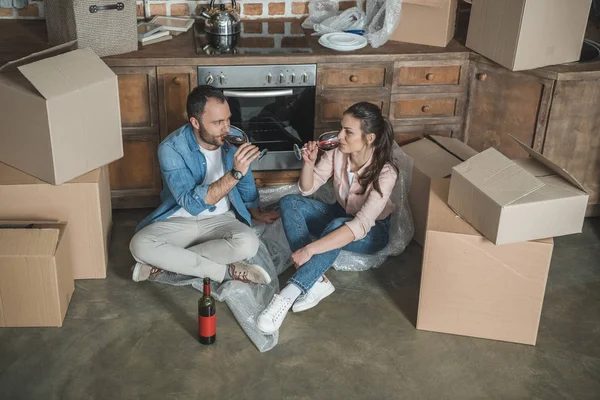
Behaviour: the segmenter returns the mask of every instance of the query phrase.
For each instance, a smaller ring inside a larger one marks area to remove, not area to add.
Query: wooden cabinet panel
[[[258,171],[252,173],[257,187],[263,187],[276,186],[288,184],[293,184],[298,182],[300,174],[300,170],[285,170],[283,171]]]
[[[394,84],[400,86],[423,85],[458,85],[461,71],[461,66],[457,65],[453,65],[451,66],[429,66],[401,67],[395,71],[395,75]]]
[[[554,81],[519,72],[513,72],[500,68],[476,62],[471,75],[471,85],[465,130],[465,139],[468,145],[479,151],[493,146],[510,158],[526,157],[527,153],[518,146],[508,135],[512,135],[540,152],[544,140],[545,130]]]
[[[600,81],[587,81],[558,81],[555,88],[545,141],[543,147],[543,154],[557,164],[568,171],[574,176],[587,188],[591,191],[587,216],[600,216]]]
[[[317,117],[318,121],[317,126],[322,124],[335,123],[339,124],[343,116],[344,111],[354,104],[359,101],[357,98],[334,98],[327,97],[318,99],[317,110]],[[379,107],[386,116],[387,110],[389,107],[388,102],[382,99],[377,99],[361,98],[360,101],[367,101]]]
[[[366,87],[384,87],[385,85],[386,69],[382,67],[373,67],[369,68],[365,67],[355,67],[357,68],[347,67],[348,68],[334,69],[325,69],[320,76],[323,88],[343,88]]]
[[[400,100],[396,100],[393,105],[394,109],[394,119],[406,117],[428,117],[455,116],[456,98],[447,98],[445,99],[432,99]]]
[[[191,90],[197,86],[197,71],[195,67],[158,67],[158,92],[160,107],[160,132],[161,140],[188,122],[186,107],[187,98]]]
[[[150,137],[129,135],[124,137],[124,157],[110,164],[109,169],[111,187],[113,199],[114,208],[126,207],[143,207],[156,205],[161,188],[161,179],[157,156],[158,137]]]
[[[114,67],[112,69],[118,77],[119,96],[120,104],[122,128],[124,133],[158,133],[158,122],[156,88],[156,71],[155,67]]]
[[[420,139],[428,135],[435,135],[449,137],[454,137],[456,132],[459,132],[461,127],[460,124],[449,125],[441,124],[434,125],[394,125],[394,133],[395,141],[401,146]]]

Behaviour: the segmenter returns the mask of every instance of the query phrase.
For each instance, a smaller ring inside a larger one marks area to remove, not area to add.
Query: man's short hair
[[[216,100],[220,103],[225,103],[226,98],[221,90],[208,85],[200,85],[192,90],[192,92],[188,95],[186,107],[188,117],[188,121],[192,117],[197,118],[199,121],[201,116],[204,112],[206,103],[207,103],[208,99],[212,98]]]

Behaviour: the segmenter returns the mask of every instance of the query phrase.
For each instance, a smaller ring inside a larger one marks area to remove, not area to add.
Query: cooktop
[[[300,25],[302,21],[241,21],[240,33],[233,35],[215,35],[204,33],[204,21],[197,21],[193,26],[196,51],[198,55],[243,55],[265,54],[269,55],[278,54],[312,53],[309,41]]]

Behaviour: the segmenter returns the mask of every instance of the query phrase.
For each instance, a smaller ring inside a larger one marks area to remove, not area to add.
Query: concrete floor
[[[411,245],[401,256],[389,259],[381,268],[361,273],[331,272],[330,276],[337,288],[336,292],[314,310],[288,317],[281,331],[279,344],[270,352],[260,353],[245,335],[224,303],[218,303],[219,326],[217,344],[205,347],[196,342],[196,303],[200,293],[189,287],[175,287],[146,282],[135,284],[130,279],[131,256],[128,251],[128,243],[136,223],[147,211],[115,211],[111,259],[107,280],[78,281],[63,328],[0,329],[0,399],[262,399],[600,399],[600,219],[588,220],[583,234],[557,239],[548,284],[538,339],[536,347],[420,331],[415,329],[421,254],[418,245]]]

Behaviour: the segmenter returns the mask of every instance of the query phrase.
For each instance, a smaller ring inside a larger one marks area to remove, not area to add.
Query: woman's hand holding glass
[[[318,153],[318,146],[316,141],[310,141],[303,146],[302,157],[303,162],[312,165],[314,165],[317,159]]]

